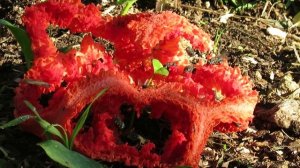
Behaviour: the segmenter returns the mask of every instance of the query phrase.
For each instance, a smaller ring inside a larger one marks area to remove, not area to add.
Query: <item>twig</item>
[[[290,137],[282,128],[281,130],[290,140],[294,140],[294,138]]]
[[[195,10],[204,11],[202,12],[212,13],[218,15],[222,15],[225,14],[214,10],[199,8],[201,7],[196,7],[188,5],[181,4],[180,7],[193,9]],[[239,15],[235,15],[233,16],[232,17],[232,18],[236,18],[238,19],[245,18],[255,20],[259,20],[265,22],[275,21],[271,19],[266,19],[249,16]]]
[[[296,57],[299,63],[300,63],[300,57],[296,47],[294,43],[293,45],[293,49]]]
[[[244,31],[245,30],[239,30],[241,29],[231,27],[230,29],[232,30],[236,30],[243,34],[248,36],[258,41],[264,46],[270,50],[272,49],[267,45],[259,38],[251,34]]]
[[[222,14],[214,10],[199,8],[201,7],[196,7],[188,5],[181,4],[180,7],[187,8],[188,8],[201,11],[209,13],[217,14],[218,15],[222,15]]]
[[[278,1],[274,3],[271,7],[268,13],[267,18],[269,18],[270,14],[274,7],[276,5],[280,2]]]
[[[116,7],[116,5],[112,5],[109,7],[104,11],[102,13],[103,16],[111,14],[109,13],[112,12]]]
[[[265,5],[262,12],[261,17],[265,16],[265,13],[267,8],[269,4],[270,3],[272,2],[268,1],[265,3]]]

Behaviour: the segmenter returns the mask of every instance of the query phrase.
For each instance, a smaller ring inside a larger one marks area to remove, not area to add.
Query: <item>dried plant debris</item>
[[[247,130],[237,133],[226,133],[214,132],[210,137],[206,146],[203,151],[198,167],[300,167],[299,142],[299,119],[297,119],[297,107],[299,100],[299,85],[300,75],[297,54],[300,50],[299,40],[300,32],[298,27],[287,28],[292,25],[291,19],[297,14],[290,5],[287,10],[283,1],[273,3],[261,1],[251,9],[242,11],[229,18],[225,25],[220,23],[220,17],[226,13],[227,8],[232,8],[231,4],[221,4],[193,0],[189,1],[183,1],[177,5],[173,2],[167,2],[160,10],[172,10],[186,18],[212,35],[211,40],[219,29],[226,29],[225,33],[221,37],[218,49],[222,61],[226,60],[232,66],[240,68],[243,75],[249,75],[254,84],[255,89],[259,91],[259,103],[256,108],[256,117]],[[1,54],[0,61],[1,82],[0,95],[1,124],[12,118],[14,89],[19,84],[15,82],[23,78],[24,69],[18,64],[23,64],[21,52],[11,34],[5,28],[0,27]],[[53,167],[58,166],[48,159],[35,144],[40,140],[17,129],[4,130],[0,137],[2,151],[4,157],[0,159],[8,166],[39,167]],[[160,60],[169,71],[178,68],[189,75],[199,73],[195,64],[200,63],[206,64],[210,62],[212,67],[221,63],[216,59],[211,60],[205,57],[211,54],[193,47],[192,43],[188,44],[184,40],[191,41],[186,37],[182,37],[172,41],[171,48],[181,52],[169,54],[177,57],[188,58],[186,62],[191,65],[178,66],[176,62]],[[124,117],[119,107],[115,110],[121,113],[111,118],[111,125],[120,136],[120,143],[130,143],[135,149],[141,150],[143,146],[154,138],[142,133],[135,126],[143,126],[139,120],[133,119],[135,124],[131,127],[128,123],[130,117]],[[1,11],[8,20],[21,26],[21,16],[24,12],[25,6],[36,3],[32,1],[20,1],[2,0],[0,4]],[[75,44],[74,50],[80,51],[84,34],[70,34],[66,30],[53,27],[51,36],[55,47],[59,48]],[[97,37],[94,42],[86,40],[87,46],[106,43],[103,52],[109,55],[115,55],[115,44]],[[160,124],[164,126],[163,132],[169,133],[170,123],[163,118],[156,120],[143,116],[142,120],[151,123],[151,128],[155,128]],[[216,102],[223,102],[228,96],[224,90],[214,87],[209,95]],[[139,1],[132,12],[142,11],[148,9],[155,11],[155,1]],[[267,31],[268,27],[278,28],[284,32],[288,32],[284,42],[276,37],[269,35]],[[147,104],[138,110],[134,107],[134,111],[142,114],[147,110],[151,116],[156,110]],[[85,126],[83,133],[87,134],[89,129],[93,128],[97,121],[93,119],[93,113]],[[158,49],[155,53],[169,52],[167,44],[162,42],[153,49]],[[111,1],[85,1],[86,3],[95,2],[103,3],[102,12],[114,5]],[[71,83],[64,80],[57,85],[57,87],[66,89]],[[117,15],[122,7],[116,6],[107,15]],[[51,106],[51,97],[43,100],[42,108]],[[159,86],[159,80],[168,78],[158,76],[154,76],[154,86]],[[113,162],[107,165],[118,167],[127,167],[122,163]],[[134,80],[123,76],[126,82],[127,79],[131,86]],[[237,122],[233,124],[234,128],[239,128],[241,124]],[[160,154],[162,150],[155,150],[156,154]],[[136,85],[143,86],[142,80]],[[136,74],[136,79],[144,75]],[[158,146],[162,146],[157,142],[153,141]],[[146,65],[151,65],[151,60]],[[149,78],[152,74],[144,78]],[[146,89],[154,89],[150,87]],[[163,138],[161,142],[165,142]]]

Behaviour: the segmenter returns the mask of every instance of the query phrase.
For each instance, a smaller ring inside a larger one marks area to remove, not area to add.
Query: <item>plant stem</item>
[[[122,16],[127,14],[129,10],[137,0],[131,0],[129,1],[128,2],[127,0],[126,5],[121,12],[121,14]]]
[[[221,38],[224,32],[224,30],[222,29],[218,29],[215,37],[213,49],[213,51],[216,55],[220,41]]]

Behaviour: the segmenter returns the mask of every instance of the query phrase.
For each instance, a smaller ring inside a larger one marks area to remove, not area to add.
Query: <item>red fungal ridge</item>
[[[225,132],[240,131],[246,129],[253,116],[253,110],[257,101],[258,93],[252,89],[252,84],[247,77],[242,76],[239,69],[230,67],[225,63],[214,65],[208,65],[201,61],[193,65],[196,71],[187,73],[184,69],[192,64],[186,55],[186,48],[189,47],[202,53],[210,51],[212,43],[208,35],[194,25],[190,24],[188,20],[171,12],[164,12],[159,14],[149,13],[144,13],[112,18],[103,18],[95,5],[84,5],[78,0],[52,0],[26,8],[23,21],[30,36],[35,57],[31,68],[26,74],[16,90],[14,116],[19,116],[32,113],[22,101],[28,100],[36,107],[42,117],[51,123],[60,124],[71,134],[77,119],[86,105],[90,103],[94,96],[104,88],[109,88],[105,95],[93,104],[91,112],[91,119],[75,140],[75,148],[82,153],[95,159],[124,162],[127,166],[148,167],[174,167],[180,165],[186,165],[197,167],[201,153],[211,132],[217,130]],[[47,27],[51,24],[76,32],[91,33],[85,36],[78,50],[73,49],[65,53],[60,53],[55,46],[46,32]],[[146,89],[141,89],[141,83],[153,76],[152,62],[153,58],[159,59],[163,64],[173,64],[168,67],[170,73],[168,77],[156,75],[152,78],[155,85]],[[112,56],[107,54],[103,46],[94,42],[92,36],[101,37],[106,39],[114,44],[115,52]],[[25,130],[43,138],[43,131],[34,121],[30,120],[21,125]],[[140,136],[138,142],[131,142],[128,132],[135,133]],[[31,85],[28,80],[48,82],[47,85]],[[116,123],[117,117],[126,124],[122,130]],[[132,113],[135,116],[131,127],[126,120]],[[125,104],[130,105],[130,110],[125,112],[120,109]],[[156,139],[152,136],[159,137],[162,129],[164,138]],[[160,131],[150,132],[152,127]],[[145,123],[149,125],[148,129],[143,128]],[[145,110],[150,110],[149,114],[145,115]]]
[[[75,142],[76,149],[95,159],[101,159],[109,161],[119,161],[123,162],[127,165],[133,165],[141,167],[172,167],[172,165],[189,165],[196,166],[201,152],[209,135],[206,129],[212,131],[212,127],[208,124],[209,118],[205,111],[198,111],[203,108],[197,105],[196,100],[192,97],[186,97],[189,95],[182,95],[179,90],[181,84],[167,84],[158,89],[150,89],[139,91],[123,76],[107,74],[99,77],[91,78],[74,83],[70,88],[73,92],[68,92],[66,100],[70,100],[65,107],[65,111],[73,112],[70,114],[65,114],[59,117],[60,119],[65,118],[63,123],[66,123],[70,131],[74,125],[71,120],[77,116],[84,106],[81,102],[89,102],[91,95],[95,95],[99,90],[98,88],[109,87],[109,91],[100,99],[94,104],[92,110],[93,116],[92,126],[86,131],[79,134]],[[151,140],[143,145],[140,150],[126,143],[121,143],[117,126],[114,123],[115,116],[121,116],[119,107],[125,102],[133,104],[136,110],[136,116],[140,117],[142,107],[148,105],[152,107],[151,118],[156,119],[163,117],[167,119],[171,125],[172,134],[165,143],[162,154],[160,155],[154,152],[156,146]]]
[[[116,51],[115,52],[114,58],[119,64],[121,69],[131,72],[131,76],[135,79],[139,79],[144,77],[148,77],[152,69],[148,68],[149,63],[154,58],[160,59],[163,64],[168,63],[168,61],[174,60],[174,56],[180,51],[179,46],[180,39],[185,39],[190,42],[193,48],[198,50],[201,52],[206,52],[212,49],[212,41],[210,40],[210,36],[194,25],[190,24],[187,19],[172,12],[164,12],[159,14],[149,13],[143,13],[113,18],[105,24],[100,26],[99,28],[93,31],[93,34],[97,36],[102,37],[112,42],[115,46]],[[173,48],[168,49],[169,45]],[[128,63],[128,59],[130,59],[130,64]],[[145,73],[141,75],[141,71]]]
[[[25,13],[22,18],[23,23],[26,25],[26,29],[31,39],[32,47],[35,57],[45,57],[57,55],[56,54],[57,51],[53,43],[50,38],[46,32],[47,27],[51,24],[60,26],[62,28],[67,28],[74,32],[90,32],[92,28],[96,27],[100,24],[104,23],[100,12],[96,6],[92,4],[85,6],[79,1],[51,0],[49,1],[32,6],[25,9]]]
[[[258,100],[258,93],[254,90],[252,90],[253,84],[249,81],[248,77],[241,75],[240,69],[230,67],[227,63],[223,63],[218,65],[208,65],[197,68],[196,73],[192,75],[192,80],[202,86],[199,90],[190,93],[199,98],[209,106],[213,107],[214,111],[216,111],[215,118],[214,120],[220,123],[214,128],[220,131],[227,132],[240,131],[246,129],[248,125],[251,121],[253,117],[253,110]],[[192,85],[193,88],[196,85]]]

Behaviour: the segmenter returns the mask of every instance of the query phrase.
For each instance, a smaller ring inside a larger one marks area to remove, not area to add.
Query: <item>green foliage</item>
[[[293,23],[292,27],[300,27],[300,12],[298,12],[293,18]]]
[[[0,158],[0,167],[3,168],[15,168],[16,166],[11,163],[11,162],[4,159]]]
[[[24,82],[26,82],[28,84],[42,86],[48,88],[50,87],[50,84],[46,82],[37,80],[25,79]]]
[[[101,168],[105,167],[105,166],[76,152],[70,150],[72,147],[75,139],[79,132],[82,128],[86,120],[91,108],[92,104],[108,90],[108,87],[100,91],[94,98],[82,114],[73,131],[70,139],[69,139],[65,129],[61,125],[57,124],[52,124],[42,118],[41,117],[36,109],[29,101],[25,100],[24,102],[27,107],[33,112],[35,116],[27,115],[21,116],[1,126],[0,125],[0,129],[4,129],[10,127],[18,125],[23,122],[27,121],[29,119],[34,119],[44,130],[47,134],[53,135],[59,138],[64,144],[64,145],[57,141],[53,140],[49,140],[38,144],[44,149],[46,153],[50,158],[64,166],[74,168],[83,168],[87,167],[92,168]]]
[[[169,75],[169,73],[168,69],[163,66],[161,62],[157,59],[153,59],[152,62],[152,64],[154,72],[151,78],[146,80],[146,82],[144,84],[144,88],[146,88],[150,86],[152,84],[154,75],[158,75],[167,76]]]
[[[29,119],[35,118],[33,117],[35,116],[27,115],[23,115],[25,116],[21,116],[12,120],[1,126],[0,125],[0,129],[4,129],[18,125],[21,123],[22,123],[28,120]]]
[[[41,118],[36,109],[29,101],[25,100],[24,102],[29,109],[36,115],[35,121],[43,128],[46,133],[49,133],[58,137],[63,141],[66,146],[70,146],[69,145],[67,134],[64,128],[61,126],[57,124],[51,124],[47,121]],[[59,131],[56,127],[62,128],[64,135]]]
[[[222,4],[228,4],[233,6],[234,7],[234,11],[239,12],[243,12],[244,10],[248,10],[254,8],[256,4],[257,3],[260,1],[248,2],[247,0],[247,2],[244,0],[220,0],[218,1]]]
[[[85,122],[90,111],[90,109],[93,103],[108,90],[108,88],[104,88],[106,89],[101,90],[95,97],[85,110],[81,116],[75,127],[73,131],[70,140],[68,137],[66,131],[61,125],[57,124],[51,124],[45,120],[41,118],[35,107],[28,101],[26,99],[24,102],[29,109],[36,115],[35,121],[44,129],[46,133],[49,133],[58,137],[64,142],[65,146],[69,148],[70,149],[72,148],[74,141],[77,135],[83,126]],[[62,130],[63,134],[59,131],[58,127],[59,128]]]
[[[157,59],[153,59],[152,62],[153,67],[154,71],[154,74],[156,74],[164,76],[168,76],[169,74],[169,73],[168,69],[163,66],[161,62]]]
[[[119,5],[125,5],[125,6],[122,10],[120,15],[126,15],[127,14],[129,10],[137,0],[115,0],[115,3]]]
[[[121,5],[128,1],[129,0],[115,0],[115,4],[116,3],[119,5]]]
[[[24,55],[25,61],[28,69],[30,68],[33,60],[33,53],[31,47],[31,42],[29,37],[26,31],[18,27],[3,19],[0,19],[0,24],[1,24],[7,27],[12,33],[13,34],[20,45],[23,53]]]
[[[288,8],[292,6],[293,6],[293,5],[295,1],[296,0],[287,0],[285,3],[286,8]]]
[[[217,54],[220,43],[220,40],[225,31],[225,30],[221,28],[217,30],[217,32],[215,36],[213,50],[214,53]]]
[[[71,168],[102,168],[107,167],[103,165],[80,154],[74,151],[70,150],[64,146],[64,145],[57,141],[53,140],[49,140],[38,144],[40,146],[44,149],[47,155],[53,160],[59,163],[64,166]]]
[[[235,8],[236,11],[241,12],[245,10],[253,9],[255,6],[255,4],[251,3],[243,3],[245,4],[238,5],[237,8]]]
[[[68,46],[60,48],[58,50],[63,53],[66,53],[72,49],[73,49],[73,45],[68,45]]]
[[[108,90],[108,88],[104,88],[106,89],[101,90],[95,97],[85,110],[81,116],[74,129],[71,136],[70,142],[69,149],[72,149],[73,143],[75,139],[75,138],[83,126],[87,118],[90,111],[90,109],[93,103],[100,97]]]

